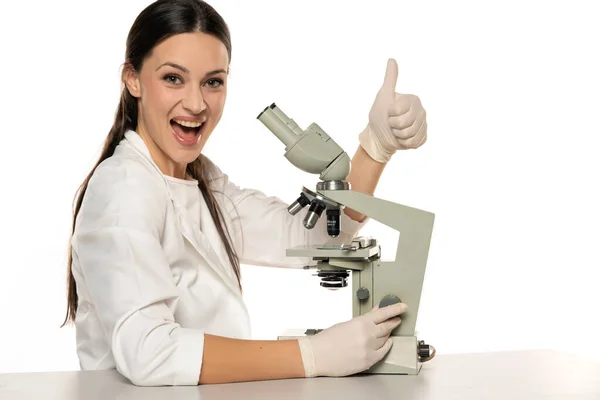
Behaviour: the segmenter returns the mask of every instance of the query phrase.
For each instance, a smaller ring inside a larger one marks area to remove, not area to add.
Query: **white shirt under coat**
[[[249,316],[231,265],[196,181],[178,179],[164,175],[153,161],[145,144],[137,133],[128,131],[112,156],[100,164],[90,181],[78,216],[72,241],[73,269],[79,300],[76,322],[77,352],[82,370],[115,368],[135,385],[196,385],[201,371],[205,333],[243,339],[251,339]],[[214,190],[242,264],[283,267],[299,267],[315,263],[310,259],[285,257],[286,248],[301,245],[348,242],[363,225],[342,214],[342,233],[333,240],[326,234],[326,218],[321,218],[313,230],[307,230],[302,223],[304,212],[293,216],[287,211],[288,203],[255,190],[237,187],[206,157],[211,170],[210,187]]]

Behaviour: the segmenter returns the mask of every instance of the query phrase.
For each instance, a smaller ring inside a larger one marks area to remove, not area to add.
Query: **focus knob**
[[[357,290],[357,296],[359,300],[365,300],[369,298],[369,291],[367,288],[363,287],[362,287]]]
[[[393,295],[386,295],[381,299],[379,304],[379,308],[382,308],[393,304],[400,303],[401,299],[397,296]]]

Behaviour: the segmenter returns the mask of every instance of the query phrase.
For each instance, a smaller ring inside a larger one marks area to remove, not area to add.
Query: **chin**
[[[174,154],[173,160],[178,164],[188,164],[193,162],[199,157],[201,153],[201,149],[195,149],[194,151],[176,152],[176,154]]]

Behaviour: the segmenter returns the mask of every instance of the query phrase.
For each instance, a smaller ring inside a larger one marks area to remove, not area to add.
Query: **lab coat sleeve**
[[[179,294],[160,243],[161,227],[164,222],[166,204],[156,183],[142,177],[149,173],[134,163],[125,167],[121,165],[113,165],[109,162],[98,168],[90,182],[78,219],[78,225],[72,241],[74,258],[81,269],[75,275],[85,284],[104,330],[116,363],[117,370],[134,384],[141,386],[180,385],[197,385],[203,357],[204,335],[202,331],[183,328],[175,322],[172,309],[177,303]]]
[[[307,246],[319,244],[332,244],[349,243],[367,222],[368,218],[359,223],[341,212],[341,228],[340,235],[336,238],[332,238],[327,234],[326,223],[327,219],[324,212],[313,229],[304,228],[303,221],[306,212],[300,212],[292,216],[287,209],[290,204],[277,197],[268,195],[258,190],[247,188],[241,188],[229,180],[228,176],[222,172],[219,168],[212,164],[212,185],[230,220],[229,228],[242,264],[282,267],[300,268],[307,265],[315,265],[317,262],[307,257],[286,257],[286,248],[298,246]]]

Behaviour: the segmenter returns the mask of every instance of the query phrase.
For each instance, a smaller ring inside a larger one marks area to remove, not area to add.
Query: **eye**
[[[214,78],[216,79],[211,79],[207,81],[207,84],[212,88],[216,88],[223,85],[224,83],[225,82],[221,79],[218,79]]]
[[[164,76],[163,80],[164,80],[169,83],[174,84],[178,84],[183,83],[183,80],[178,75],[174,74],[168,74]]]

